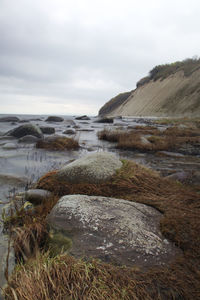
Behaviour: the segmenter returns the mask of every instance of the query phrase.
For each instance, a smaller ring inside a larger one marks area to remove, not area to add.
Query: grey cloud
[[[20,96],[35,97],[35,101],[40,101],[40,97],[44,97],[44,101],[51,103],[56,99],[56,103],[65,103],[74,102],[74,114],[78,103],[87,106],[87,111],[91,105],[91,114],[95,103],[99,108],[110,98],[120,92],[133,89],[137,81],[148,73],[155,65],[183,59],[197,54],[200,44],[198,37],[198,30],[200,23],[198,16],[200,5],[198,1],[191,0],[189,6],[187,1],[152,1],[142,0],[138,2],[126,0],[122,2],[110,1],[77,1],[76,7],[74,1],[32,0],[19,0],[15,3],[11,0],[0,0],[0,97],[1,101],[7,95],[10,102],[19,101]],[[3,109],[6,110],[6,102]]]

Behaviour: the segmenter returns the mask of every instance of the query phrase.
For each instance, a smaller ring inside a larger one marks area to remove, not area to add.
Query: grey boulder
[[[89,154],[63,167],[59,170],[57,174],[57,178],[73,183],[78,183],[82,182],[89,183],[97,183],[102,182],[108,180],[115,174],[116,170],[122,168],[122,162],[114,155],[107,152],[99,152],[97,153]]]
[[[16,128],[15,128],[7,133],[8,136],[13,136],[17,138],[20,138],[24,136],[29,135],[35,136],[42,139],[43,135],[39,127],[35,125],[31,124],[25,124],[20,126]]]
[[[38,138],[36,136],[30,135],[26,135],[22,137],[17,141],[20,143],[26,143],[30,144],[34,143],[38,141]]]
[[[3,145],[2,148],[6,150],[12,150],[17,149],[17,145],[14,143],[7,143]]]
[[[159,224],[162,214],[155,209],[146,205],[128,201],[121,199],[110,198],[98,196],[76,195],[68,195],[61,198],[53,208],[48,217],[48,222],[53,229],[64,231],[66,236],[71,237],[72,241],[72,247],[69,252],[76,257],[93,257],[98,258],[104,261],[110,262],[121,265],[132,265],[136,264],[142,267],[146,267],[154,265],[160,265],[170,261],[179,251],[174,245],[163,237],[159,228]]]

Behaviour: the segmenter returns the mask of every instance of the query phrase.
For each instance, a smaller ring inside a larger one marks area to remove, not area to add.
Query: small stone
[[[7,143],[3,145],[2,148],[6,150],[12,150],[17,149],[17,145],[14,143]]]
[[[38,138],[32,135],[27,135],[25,136],[20,138],[18,142],[21,143],[28,143],[29,144],[34,143],[38,141]]]
[[[76,131],[72,129],[68,129],[64,131],[63,134],[73,135],[76,134]]]
[[[40,128],[43,134],[54,134],[55,132],[55,128],[53,127],[41,126]]]
[[[36,205],[39,204],[44,201],[49,197],[51,196],[51,193],[49,191],[40,189],[32,189],[28,190],[25,194],[25,199],[30,202]]]
[[[79,120],[90,120],[90,118],[88,116],[84,115],[82,116],[77,117],[74,119]]]

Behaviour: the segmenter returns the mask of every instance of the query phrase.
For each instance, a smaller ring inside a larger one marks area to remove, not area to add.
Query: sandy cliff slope
[[[109,102],[106,104],[109,110],[105,111],[104,106],[100,109],[99,114],[106,116],[175,116],[189,116],[196,117],[200,116],[200,69],[198,69],[189,76],[185,76],[183,71],[179,71],[171,75],[164,79],[152,80],[140,86],[130,93],[130,96],[121,103],[113,107],[109,107]]]

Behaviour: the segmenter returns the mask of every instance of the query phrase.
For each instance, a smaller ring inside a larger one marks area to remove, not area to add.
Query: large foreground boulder
[[[39,127],[35,125],[31,124],[25,124],[20,126],[16,128],[15,128],[7,133],[8,136],[12,136],[18,138],[20,138],[27,135],[31,135],[42,139],[43,135]]]
[[[62,197],[54,207],[48,217],[49,224],[55,229],[63,232],[72,239],[72,247],[69,252],[76,257],[93,257],[101,259],[105,261],[111,262],[122,265],[137,265],[145,267],[163,264],[170,261],[178,251],[175,246],[163,237],[159,228],[159,222],[162,215],[155,209],[146,205],[128,201],[121,199],[110,198],[98,196],[76,195],[68,195]]]
[[[57,178],[73,183],[79,183],[83,182],[88,183],[99,183],[110,179],[112,175],[116,172],[116,170],[121,168],[122,162],[114,155],[107,152],[97,152],[99,153],[94,153],[83,157],[63,167],[59,170],[57,174]]]

